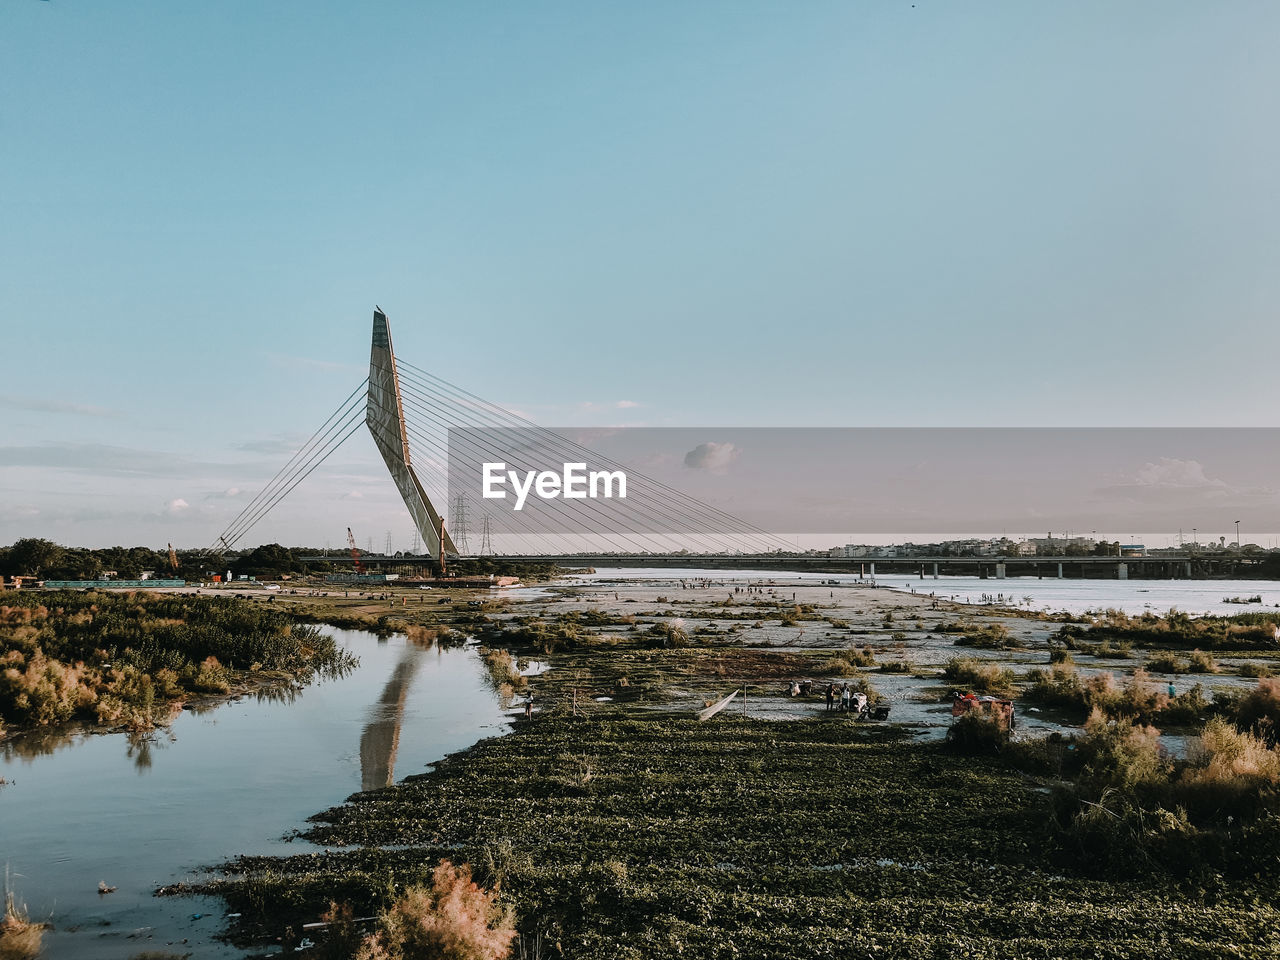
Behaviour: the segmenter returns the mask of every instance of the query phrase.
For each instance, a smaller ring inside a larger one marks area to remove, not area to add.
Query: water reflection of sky
[[[367,633],[336,632],[361,659],[360,666],[342,679],[322,680],[294,695],[248,696],[210,710],[184,711],[170,729],[147,737],[83,732],[25,738],[5,744],[0,756],[0,776],[10,783],[0,788],[0,859],[10,865],[18,892],[36,918],[49,918],[57,928],[46,939],[46,958],[114,960],[188,938],[182,949],[204,958],[240,955],[211,939],[222,927],[220,903],[151,896],[156,886],[189,878],[199,868],[245,852],[298,852],[280,839],[312,814],[369,785],[380,785],[422,771],[428,765],[508,726],[473,650],[413,647],[400,636],[382,642]],[[98,881],[119,887],[116,893],[99,897]]]

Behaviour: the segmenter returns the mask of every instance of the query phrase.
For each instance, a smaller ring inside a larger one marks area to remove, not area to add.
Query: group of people
[[[865,693],[853,690],[847,682],[838,686],[833,682],[828,684],[826,691],[826,708],[828,712],[835,711],[853,713],[857,716],[863,716],[867,711],[868,699]]]

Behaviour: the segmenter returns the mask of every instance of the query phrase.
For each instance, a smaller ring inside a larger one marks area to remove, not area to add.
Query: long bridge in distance
[[[642,554],[500,554],[468,559],[525,564],[551,564],[568,568],[658,568],[745,571],[763,576],[773,573],[794,572],[830,573],[869,579],[884,575],[909,576],[924,580],[945,576],[964,576],[985,579],[1028,578],[1051,579],[1189,579],[1250,578],[1256,575],[1263,559],[1236,555],[1164,554],[1156,556],[1066,556],[1012,557],[990,556],[835,557],[820,555],[648,553]],[[386,570],[413,569],[430,562],[430,557],[362,555],[360,560],[367,566]],[[345,563],[340,555],[299,559]]]
[[[562,566],[621,567],[685,567],[758,571],[825,572],[872,578],[886,574],[931,579],[943,575],[998,579],[1014,577],[1093,579],[1204,579],[1237,577],[1248,578],[1262,562],[1250,557],[1193,555],[1125,556],[959,557],[954,556],[882,557],[826,557],[811,555],[682,555],[603,555],[502,557],[506,560],[552,562]]]

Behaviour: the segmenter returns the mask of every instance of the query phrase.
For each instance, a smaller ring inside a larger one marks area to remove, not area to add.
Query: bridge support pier
[[[1121,580],[1127,580],[1129,572],[1128,568],[1128,564],[1122,562],[1117,565],[1117,578]]]
[[[939,566],[937,562],[934,562],[933,567],[933,579],[937,580],[939,577]]]
[[[1191,561],[1186,561],[1184,568],[1185,577],[1189,579],[1192,578],[1192,565]]]
[[[1057,563],[1057,579],[1064,579],[1064,566],[1062,562]]]
[[[996,565],[996,579],[1006,579],[1006,564],[1002,562],[998,562]]]
[[[874,581],[876,574],[876,566],[874,562],[869,565],[870,569],[870,578]]]

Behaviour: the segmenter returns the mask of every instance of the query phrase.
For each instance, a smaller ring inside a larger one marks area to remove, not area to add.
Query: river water
[[[946,576],[922,578],[900,574],[879,576],[875,582],[881,587],[941,596],[975,604],[983,603],[983,595],[1000,596],[1002,605],[1075,613],[1112,608],[1136,615],[1148,611],[1163,614],[1173,607],[1185,613],[1227,615],[1250,612],[1275,611],[1280,605],[1280,580],[1149,580],[1069,579],[1021,577],[1004,579]],[[758,570],[691,568],[601,568],[592,573],[574,574],[569,581],[604,584],[612,580],[661,580],[702,579],[727,583],[763,583],[805,585],[868,582],[850,574],[794,572],[763,573]],[[1260,594],[1262,603],[1242,604],[1224,603],[1224,598],[1248,598]]]
[[[143,741],[116,734],[81,733],[7,742],[0,750],[0,861],[9,864],[13,886],[33,918],[51,921],[43,957],[54,960],[122,960],[142,951],[168,949],[202,958],[240,957],[244,954],[212,939],[225,924],[225,907],[213,898],[153,897],[158,885],[201,879],[200,869],[243,853],[301,853],[308,845],[281,839],[309,816],[357,792],[422,772],[430,763],[510,728],[473,648],[423,649],[398,636],[384,641],[360,631],[334,631],[344,646],[360,658],[360,666],[341,678],[318,681],[291,698],[247,697],[200,712],[184,711],[169,729]],[[114,893],[98,895],[98,882],[117,887]]]

